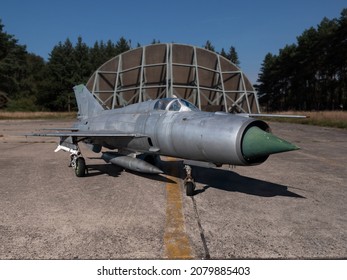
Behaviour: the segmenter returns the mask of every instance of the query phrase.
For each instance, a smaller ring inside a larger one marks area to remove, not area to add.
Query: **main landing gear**
[[[192,169],[189,165],[185,165],[184,168],[184,169],[186,173],[186,178],[184,180],[184,186],[186,191],[186,195],[189,196],[193,196],[194,194],[195,189],[196,185],[193,178],[191,172],[192,174]]]
[[[69,167],[72,167],[75,171],[75,175],[78,177],[84,177],[87,173],[87,169],[85,160],[82,156],[79,148],[77,139],[73,137],[61,137],[59,146],[55,149],[55,152],[62,150],[70,153],[70,162]]]
[[[83,177],[86,175],[87,171],[85,159],[82,156],[74,154],[71,154],[70,159],[71,157],[70,166],[74,168],[75,172],[75,175],[78,177]]]

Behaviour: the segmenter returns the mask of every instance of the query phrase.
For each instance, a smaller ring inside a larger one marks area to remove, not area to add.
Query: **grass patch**
[[[11,120],[28,119],[32,120],[33,119],[75,119],[78,113],[74,112],[11,112],[1,111],[0,114],[0,120]]]
[[[305,119],[283,118],[266,118],[266,120],[278,122],[295,123],[312,125],[328,127],[333,127],[338,128],[347,129],[347,111],[316,111],[312,112],[308,111],[289,111],[287,112],[271,112],[274,114],[302,115],[309,116]]]
[[[283,118],[263,118],[264,120],[269,121],[292,123],[304,124],[320,126],[340,128],[347,129],[347,111],[319,111],[315,112],[303,111],[288,111],[286,112],[271,112],[271,114],[304,115],[310,117],[305,119]],[[14,112],[0,111],[0,120],[23,119],[74,119],[78,116],[76,112]]]

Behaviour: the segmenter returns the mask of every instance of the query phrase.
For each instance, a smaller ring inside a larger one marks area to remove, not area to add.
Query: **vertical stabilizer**
[[[78,116],[83,119],[95,116],[97,115],[104,110],[102,106],[100,104],[89,91],[85,86],[81,84],[82,85],[78,85],[73,88],[74,90],[77,103],[78,107]]]

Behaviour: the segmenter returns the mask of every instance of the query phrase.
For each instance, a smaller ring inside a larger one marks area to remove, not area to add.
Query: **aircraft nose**
[[[247,161],[252,161],[261,158],[267,157],[272,154],[284,152],[301,149],[295,145],[276,136],[271,133],[265,131],[256,126],[251,126],[253,127],[248,128],[243,137],[242,144],[242,153],[244,157]]]

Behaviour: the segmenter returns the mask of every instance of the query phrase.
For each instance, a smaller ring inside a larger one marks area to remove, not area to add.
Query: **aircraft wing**
[[[246,117],[261,117],[278,118],[308,118],[307,116],[301,115],[290,115],[274,114],[270,114],[246,113],[239,113],[241,114],[236,114],[238,115]]]
[[[51,137],[76,137],[80,138],[103,137],[129,137],[136,138],[147,137],[146,135],[130,133],[117,133],[110,131],[59,131],[57,132],[41,133],[37,133],[29,134],[26,136],[30,136]]]
[[[94,139],[110,137],[114,138],[121,142],[122,141],[127,141],[131,140],[135,138],[144,138],[149,136],[133,133],[118,133],[110,131],[68,131],[64,130],[62,131],[43,133],[37,133],[27,134],[26,136],[51,137],[60,137],[60,142],[55,152],[62,150],[67,151],[73,154],[78,154],[79,150],[78,149],[77,142],[82,141],[89,139]],[[89,148],[95,152],[100,152],[101,146],[85,143],[90,146]],[[160,150],[154,147],[151,147],[148,151],[156,152]]]

